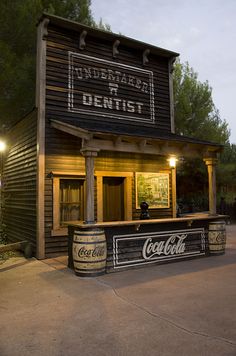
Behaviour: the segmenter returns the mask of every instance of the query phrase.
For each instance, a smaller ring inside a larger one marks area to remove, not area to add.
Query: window
[[[83,220],[83,185],[84,181],[75,179],[60,179],[60,226],[65,226],[65,222],[70,221],[74,221]]]
[[[66,222],[71,221],[84,221],[84,178],[64,178],[54,177],[53,180],[53,227],[52,236],[67,235],[67,231]]]

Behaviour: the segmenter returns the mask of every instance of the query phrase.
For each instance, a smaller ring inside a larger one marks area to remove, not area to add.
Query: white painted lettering
[[[100,79],[112,82],[123,83],[121,84],[132,86],[145,93],[148,93],[149,85],[147,82],[144,82],[139,78],[135,76],[116,70],[115,71],[111,69],[94,67],[88,67],[85,66],[81,67],[74,67],[74,70],[76,74],[76,78],[80,80],[85,79]]]
[[[102,108],[103,106],[102,102],[103,98],[102,96],[95,95],[94,98],[94,105],[95,107],[99,107]]]
[[[134,102],[132,101],[127,101],[127,112],[135,112]]]
[[[114,98],[113,101],[114,99],[115,104],[115,108],[116,110],[120,110],[120,105],[121,99]]]
[[[107,71],[108,70],[104,69],[99,70],[101,71],[101,79],[105,79],[106,81],[107,77]]]
[[[142,114],[142,108],[144,104],[140,102],[130,101],[126,101],[128,100],[118,98],[114,96],[110,97],[98,95],[93,95],[89,93],[82,93],[82,104],[88,106],[93,106],[97,108],[101,108],[113,110],[126,112],[131,113],[135,113]]]
[[[105,109],[112,109],[113,107],[112,102],[112,98],[104,97],[103,100],[103,104]]]
[[[122,101],[123,111],[126,111],[126,101],[124,100]]]
[[[98,68],[93,68],[93,77],[94,79],[98,79],[100,77],[100,73]]]
[[[107,72],[108,70],[108,80],[111,81],[115,81],[115,78],[113,70],[108,69]]]
[[[115,75],[116,77],[115,78],[117,79],[115,79],[118,83],[120,80],[121,72],[117,71],[115,71]]]
[[[141,85],[142,81],[141,80],[137,78],[136,80],[136,84],[135,87],[139,89],[141,89]]]
[[[121,78],[120,82],[126,84],[127,84],[127,81],[126,74],[124,73]]]
[[[173,234],[165,241],[158,241],[153,243],[151,238],[147,238],[143,246],[142,254],[144,259],[149,260],[156,256],[160,256],[162,254],[166,256],[170,255],[174,255],[181,254],[185,252],[185,245],[184,240],[186,239],[187,235],[188,234]]]
[[[92,78],[91,69],[92,68],[84,68],[85,78],[87,79]]]
[[[142,113],[142,109],[143,103],[137,102],[136,102],[138,113],[141,114]]]
[[[83,93],[83,105],[86,105],[91,106],[93,102],[93,100],[92,95],[87,93]]]
[[[128,77],[128,84],[132,86],[136,85],[134,84],[135,78],[135,77],[130,75]]]
[[[78,79],[83,79],[82,68],[78,67],[80,68],[75,67],[75,69],[76,75]]]
[[[141,91],[147,93],[148,93],[148,83],[144,82],[143,81]]]

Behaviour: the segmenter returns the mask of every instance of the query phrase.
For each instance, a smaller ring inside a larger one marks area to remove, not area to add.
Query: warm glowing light
[[[0,152],[3,152],[6,148],[6,143],[4,141],[0,140]]]
[[[176,161],[177,161],[176,157],[171,157],[168,159],[169,163],[169,164],[171,168],[175,168],[176,166]]]

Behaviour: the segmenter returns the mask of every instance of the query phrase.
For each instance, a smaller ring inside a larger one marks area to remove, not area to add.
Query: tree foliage
[[[0,99],[0,127],[4,124],[7,126],[18,119],[24,116],[34,105],[35,81],[36,37],[36,24],[40,17],[43,11],[95,27],[96,26],[103,30],[111,31],[110,26],[101,21],[96,25],[90,9],[91,5],[91,0],[0,0],[0,85],[2,89]],[[176,132],[182,134],[223,143],[228,142],[229,135],[229,131],[227,123],[221,119],[219,113],[213,104],[211,89],[208,82],[202,83],[198,81],[197,75],[191,67],[187,63],[183,64],[177,62],[174,73],[175,116],[176,126]]]
[[[230,131],[226,122],[220,118],[220,115],[213,102],[212,95],[212,90],[207,81],[203,83],[199,81],[197,73],[190,67],[188,63],[181,63],[177,61],[173,75],[174,83],[174,94],[175,116],[176,133],[222,144],[226,144],[226,149],[222,156],[222,160],[228,161],[236,158],[236,149],[234,153],[229,142]],[[177,197],[181,200],[189,207],[197,209],[207,209],[207,191],[208,181],[206,168],[202,160],[196,159],[186,159],[178,165],[177,176]],[[225,165],[221,163],[217,171],[217,180],[220,187],[231,180],[235,173],[232,164],[228,165],[227,170]]]
[[[14,122],[25,115],[34,106],[35,90],[35,72],[36,50],[36,24],[43,12],[45,12],[79,22],[89,26],[98,27],[103,30],[110,31],[109,25],[103,23],[101,19],[97,25],[94,20],[90,8],[91,0],[0,0],[0,85],[1,89],[0,104],[0,129],[4,126],[8,127]]]
[[[183,64],[178,61],[175,66],[173,77],[174,83],[174,95],[175,117],[176,133],[201,139],[224,144],[228,142],[230,133],[228,126],[225,120],[220,119],[220,115],[213,102],[212,95],[212,90],[207,81],[203,83],[199,81],[197,73],[190,67],[188,63]]]

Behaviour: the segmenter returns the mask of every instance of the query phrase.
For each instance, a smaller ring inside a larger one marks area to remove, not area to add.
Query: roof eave
[[[153,54],[161,56],[168,58],[175,58],[179,56],[179,53],[171,51],[140,41],[118,34],[90,27],[86,25],[70,20],[57,16],[48,14],[44,12],[39,20],[39,24],[43,19],[48,18],[51,24],[62,27],[66,29],[80,32],[83,30],[87,30],[92,35],[96,38],[104,39],[112,41],[119,40],[123,43],[121,44],[128,46],[128,47],[137,49],[144,50],[148,48]]]

